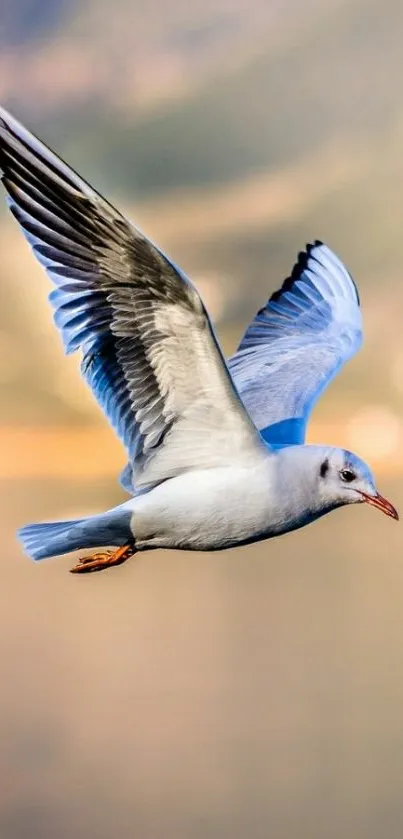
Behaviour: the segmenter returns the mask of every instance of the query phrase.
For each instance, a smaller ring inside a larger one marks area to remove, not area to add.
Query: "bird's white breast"
[[[275,490],[275,457],[269,456],[256,465],[248,468],[234,466],[189,472],[158,485],[147,494],[134,499],[131,526],[138,548],[157,547],[172,547],[199,550],[217,550],[269,535],[275,510],[274,502]]]

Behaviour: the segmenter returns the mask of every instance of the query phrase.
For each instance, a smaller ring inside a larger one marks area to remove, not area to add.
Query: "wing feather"
[[[311,410],[322,392],[345,362],[356,353],[362,343],[362,324],[358,293],[353,280],[342,262],[327,246],[317,241],[300,254],[291,275],[258,313],[246,332],[235,355],[227,363],[242,399],[253,420],[267,442],[278,445],[304,442],[307,424]]]
[[[82,373],[129,453],[130,468],[125,470],[125,487],[129,476],[138,488],[147,487],[183,471],[231,463],[234,458],[261,456],[263,443],[236,392],[206,312],[197,292],[183,274],[144,236],[113,207],[39,141],[4,111],[0,109],[0,168],[12,211],[41,264],[45,267],[55,286],[50,295],[55,321],[62,334],[66,351],[83,350]]]

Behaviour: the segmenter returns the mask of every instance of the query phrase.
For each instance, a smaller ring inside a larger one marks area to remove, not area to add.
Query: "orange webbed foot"
[[[104,570],[110,567],[122,564],[136,552],[132,545],[126,545],[114,551],[99,552],[88,556],[81,557],[76,565],[70,569],[70,573],[87,573]]]

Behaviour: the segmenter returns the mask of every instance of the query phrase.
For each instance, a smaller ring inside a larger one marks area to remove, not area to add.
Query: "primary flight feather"
[[[72,571],[87,572],[121,563],[138,550],[164,547],[214,551],[266,538],[300,527],[343,504],[367,501],[397,519],[396,509],[377,492],[371,470],[356,456],[344,450],[303,444],[310,411],[329,381],[360,346],[362,338],[359,298],[354,282],[340,260],[321,242],[306,247],[289,278],[258,313],[246,332],[235,355],[226,364],[207,313],[195,288],[178,268],[105,199],[4,110],[0,108],[0,171],[11,209],[34,252],[55,286],[50,295],[56,325],[62,333],[66,352],[82,351],[81,372],[126,448],[129,460],[120,480],[133,497],[115,509],[83,520],[29,525],[19,532],[27,552],[36,560],[83,548],[115,545],[116,549],[83,557]]]

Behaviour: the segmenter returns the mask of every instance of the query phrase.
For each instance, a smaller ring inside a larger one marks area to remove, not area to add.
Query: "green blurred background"
[[[124,499],[115,477],[125,461],[123,452],[79,377],[77,358],[64,359],[46,298],[49,285],[2,203],[0,211],[0,520],[3,545],[0,614],[0,839],[207,839],[401,839],[403,832],[403,529],[368,508],[341,510],[302,531],[277,540],[215,556],[166,553],[145,555],[111,572],[81,578],[68,575],[72,557],[35,566],[18,550],[14,529],[25,522],[95,512]],[[309,439],[351,447],[374,466],[382,492],[403,509],[403,296],[401,257],[403,222],[403,5],[397,0],[141,0],[2,0],[0,7],[0,100],[114,201],[192,276],[212,313],[226,352],[232,352],[249,318],[290,271],[298,250],[315,237],[323,239],[341,255],[358,282],[363,303],[366,341],[362,352],[333,384],[315,412]]]

